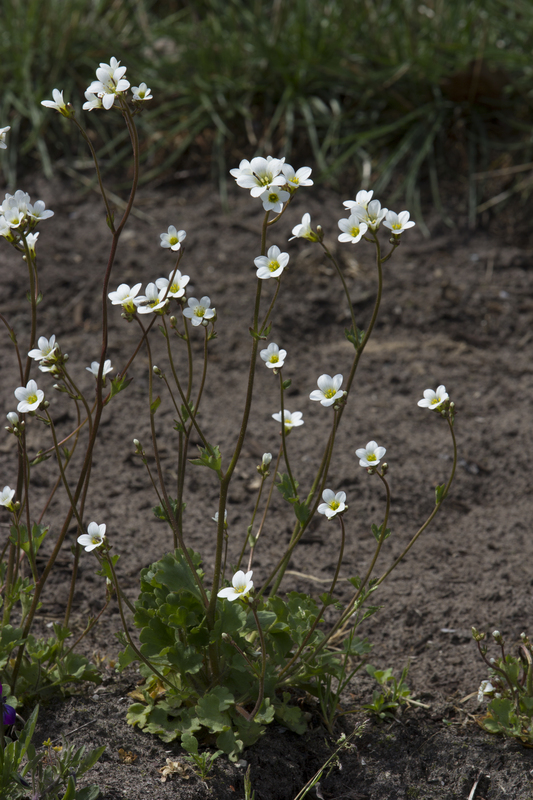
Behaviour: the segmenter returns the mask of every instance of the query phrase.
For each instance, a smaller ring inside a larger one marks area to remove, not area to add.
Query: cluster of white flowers
[[[278,159],[268,155],[266,158],[257,157],[249,161],[245,159],[241,161],[238,168],[231,169],[230,173],[240,187],[250,189],[251,196],[261,198],[265,211],[273,211],[280,214],[285,204],[296,189],[302,186],[310,186],[314,184],[310,177],[312,170],[308,167],[301,167],[296,172],[291,165],[285,163],[285,158]]]
[[[408,211],[403,211],[398,214],[386,208],[382,208],[379,200],[373,199],[373,191],[362,190],[357,193],[355,201],[349,200],[342,203],[350,212],[350,216],[346,219],[339,220],[338,225],[342,233],[337,237],[340,242],[358,243],[368,230],[375,233],[382,224],[389,229],[395,237],[416,224],[409,219],[410,215]]]
[[[110,110],[116,103],[118,97],[126,92],[130,87],[130,83],[124,76],[127,70],[126,66],[120,66],[120,62],[115,57],[111,57],[109,65],[102,61],[96,71],[96,79],[90,85],[85,92],[86,101],[83,105],[83,109],[89,111],[96,109]],[[55,88],[52,93],[53,99],[41,101],[41,105],[54,109],[66,117],[74,116],[74,112],[71,106],[64,101],[63,92]],[[143,81],[139,86],[131,87],[134,104],[139,105],[145,101],[153,99],[151,91]]]
[[[14,195],[6,193],[4,200],[0,206],[0,235],[4,236],[7,240],[22,247],[25,241],[30,252],[35,252],[35,246],[39,234],[31,232],[40,221],[52,217],[54,212],[46,209],[43,201],[39,200],[32,204],[29,194],[18,189]]]

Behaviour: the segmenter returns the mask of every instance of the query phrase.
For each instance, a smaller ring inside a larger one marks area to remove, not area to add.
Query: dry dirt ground
[[[486,672],[471,637],[470,626],[486,631],[498,628],[512,644],[524,629],[533,635],[531,504],[533,284],[533,239],[527,230],[518,238],[498,220],[476,233],[464,229],[459,219],[454,231],[430,220],[431,239],[423,239],[418,227],[404,234],[404,241],[385,269],[383,305],[375,333],[363,357],[333,459],[329,485],[347,493],[347,547],[341,578],[363,572],[372,554],[371,522],[380,524],[384,501],[381,483],[359,467],[353,451],[373,438],[386,446],[392,495],[391,535],[383,549],[380,571],[393,561],[434,506],[434,486],[445,481],[450,469],[452,448],[444,421],[416,405],[424,389],[444,384],[456,404],[460,464],[452,491],[435,523],[386,582],[377,600],[384,608],[359,631],[373,642],[372,664],[400,671],[409,662],[409,686],[424,707],[406,709],[396,722],[369,721],[312,797],[358,800],[483,800],[530,800],[533,796],[533,750],[484,733],[473,719],[481,710],[473,696]],[[202,425],[225,456],[234,444],[242,407],[250,341],[248,331],[255,288],[253,259],[259,252],[260,205],[243,190],[230,190],[230,214],[223,214],[212,185],[176,185],[161,191],[143,190],[122,240],[110,285],[152,281],[169,272],[173,261],[159,245],[159,234],[171,224],[188,231],[181,271],[191,276],[188,296],[209,295],[218,312],[218,339],[212,343]],[[327,410],[307,399],[321,373],[348,373],[353,351],[342,335],[349,315],[334,273],[317,246],[300,239],[286,244],[292,228],[308,210],[314,223],[320,223],[345,272],[361,328],[368,323],[377,287],[371,245],[339,245],[337,224],[346,197],[315,187],[302,191],[270,239],[292,255],[274,314],[271,339],[288,351],[285,374],[292,379],[287,407],[304,412],[305,424],[289,438],[294,468],[301,485],[309,482],[330,424]],[[159,798],[244,798],[244,769],[219,758],[207,783],[190,774],[161,783],[159,769],[181,751],[125,725],[128,694],[139,680],[135,669],[117,677],[109,663],[120,649],[112,633],[121,627],[113,604],[99,626],[83,641],[83,651],[100,659],[105,678],[101,687],[89,686],[67,699],[57,698],[42,708],[36,741],[65,734],[74,743],[108,747],[89,778],[100,785],[104,800]],[[38,249],[43,295],[38,335],[56,335],[82,388],[91,393],[93,379],[84,367],[99,357],[100,291],[110,240],[100,202],[63,183],[28,183],[22,187],[54,209],[54,218],[41,224]],[[133,384],[108,407],[96,452],[85,519],[105,522],[115,552],[120,553],[119,576],[130,599],[136,598],[140,570],[173,547],[169,529],[153,517],[154,494],[142,465],[132,457],[134,436],[150,447],[145,356],[141,355],[130,371]],[[308,733],[301,738],[274,725],[257,745],[245,752],[256,800],[291,800],[331,752],[332,742],[315,714]],[[277,450],[279,428],[270,415],[280,409],[276,380],[259,363],[252,425],[228,503],[231,557],[239,551],[254,497],[255,467],[264,452]],[[325,519],[316,520],[294,554],[283,588],[319,594],[334,571],[338,542]],[[208,570],[214,554],[215,481],[208,471],[191,467],[186,484],[188,543],[202,553]],[[23,349],[28,335],[25,268],[5,244],[0,249],[1,311],[16,329]],[[92,556],[84,553],[75,598],[74,628],[81,631],[87,618],[101,609],[106,592]],[[253,566],[258,585],[290,537],[291,523],[278,496]],[[67,596],[74,526],[41,609],[41,626],[62,618]],[[110,359],[119,369],[137,342],[136,326],[126,324],[117,308],[110,308]],[[165,396],[156,418],[166,478],[176,480],[171,404]],[[0,351],[0,399],[5,412],[15,409],[13,391],[18,385],[14,354],[7,337]],[[75,419],[64,397],[53,393],[50,379],[36,373],[65,432]],[[1,436],[0,485],[13,483],[15,459],[14,436]],[[367,676],[356,679],[342,702],[347,711],[370,700],[373,683]],[[44,501],[56,477],[50,460],[35,471],[34,502]],[[337,730],[349,733],[367,717],[364,712],[343,716]],[[66,501],[58,496],[46,518],[57,530]],[[28,440],[34,451],[45,445],[45,432],[34,425]],[[349,584],[339,581],[338,599],[348,598]],[[163,359],[160,338],[154,331],[154,351]],[[125,764],[119,748],[134,754]]]

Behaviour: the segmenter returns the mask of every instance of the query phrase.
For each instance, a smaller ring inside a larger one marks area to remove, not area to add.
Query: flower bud
[[[8,420],[13,427],[17,425],[19,421],[18,413],[14,412],[10,412],[6,415]]]

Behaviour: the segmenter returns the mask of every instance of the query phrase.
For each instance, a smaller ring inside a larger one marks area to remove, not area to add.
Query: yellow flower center
[[[280,263],[275,260],[269,262],[268,267],[269,271],[272,272],[276,271],[279,267],[280,265],[278,264]]]
[[[36,403],[38,399],[36,395],[29,395],[27,399],[28,404],[31,404],[29,405]]]
[[[368,462],[373,462],[377,461],[375,454],[367,454],[366,458]]]
[[[440,402],[440,398],[438,397],[436,397],[431,400],[431,405],[435,405],[439,403]]]
[[[169,238],[169,243],[172,247],[173,246],[178,243],[179,243],[179,239],[176,237],[174,236]]]
[[[270,363],[278,363],[279,361],[279,356],[276,354],[272,354],[269,360]]]
[[[401,223],[393,223],[392,227],[394,230],[398,230],[402,228],[402,227]]]
[[[268,197],[269,202],[272,203],[277,203],[279,199],[278,195],[275,193],[270,193]]]
[[[170,287],[169,291],[172,293],[179,291],[179,285],[175,283],[173,283]]]
[[[337,391],[333,388],[329,388],[324,392],[324,396],[328,399],[330,399],[335,396],[336,392]]]
[[[336,510],[340,507],[340,503],[335,500],[333,500],[329,505],[329,506],[332,510]]]
[[[195,316],[202,317],[204,316],[205,312],[205,308],[201,306],[197,306],[194,310],[194,312]]]
[[[351,236],[356,237],[358,236],[360,232],[360,228],[354,226],[350,231]]]

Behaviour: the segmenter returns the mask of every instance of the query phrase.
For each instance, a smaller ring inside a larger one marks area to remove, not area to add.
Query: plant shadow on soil
[[[445,481],[451,467],[451,445],[442,419],[416,407],[424,389],[444,383],[456,405],[460,466],[452,491],[435,523],[385,583],[376,601],[385,608],[359,629],[373,643],[371,663],[400,672],[410,662],[408,682],[415,697],[429,708],[409,708],[394,722],[378,723],[360,712],[341,717],[337,731],[349,733],[366,719],[362,731],[320,784],[321,797],[356,800],[437,799],[531,800],[533,796],[533,751],[482,732],[473,718],[482,711],[472,695],[487,673],[469,633],[472,625],[485,632],[498,628],[511,643],[525,630],[531,636],[533,545],[529,528],[532,437],[531,425],[533,310],[533,240],[526,231],[517,244],[495,224],[483,232],[449,231],[435,222],[426,241],[415,227],[386,266],[383,304],[377,327],[362,360],[332,464],[329,485],[347,492],[347,544],[342,579],[364,571],[372,552],[371,523],[380,524],[384,505],[382,487],[359,467],[353,451],[373,438],[386,446],[393,501],[390,536],[384,548],[379,575],[395,559],[434,506],[434,486]],[[188,231],[181,271],[192,276],[188,296],[209,294],[219,313],[218,338],[212,345],[202,425],[226,457],[235,441],[242,404],[242,376],[248,362],[250,312],[255,291],[253,259],[259,252],[260,204],[243,191],[230,192],[231,213],[224,215],[211,186],[183,186],[175,192],[143,189],[122,240],[110,285],[152,281],[170,271],[173,262],[159,246],[159,233],[172,224]],[[292,255],[274,315],[271,339],[289,352],[283,376],[292,378],[287,406],[304,412],[305,425],[290,437],[297,480],[307,486],[328,429],[327,410],[307,401],[320,373],[348,373],[353,350],[342,334],[350,319],[332,270],[317,248],[302,240],[283,245],[306,210],[340,259],[353,298],[360,328],[369,322],[376,286],[371,245],[339,245],[337,235],[343,197],[316,187],[297,198],[270,240]],[[113,633],[121,627],[114,604],[81,645],[82,652],[102,659],[104,682],[65,699],[57,698],[42,706],[35,741],[67,735],[70,742],[108,748],[87,779],[100,785],[103,800],[179,797],[188,800],[243,797],[244,768],[219,759],[205,784],[192,774],[161,783],[159,769],[181,751],[126,725],[125,712],[139,676],[133,669],[117,677],[109,664],[120,650]],[[111,241],[99,199],[79,195],[67,184],[36,182],[23,188],[55,210],[54,218],[41,224],[38,253],[43,295],[38,335],[56,335],[83,389],[90,391],[92,378],[84,367],[99,357],[101,281]],[[86,519],[106,523],[124,590],[133,601],[138,593],[139,570],[172,548],[170,531],[150,511],[156,502],[142,466],[133,456],[133,437],[150,446],[144,355],[131,368],[132,385],[109,406],[96,452]],[[308,734],[300,737],[275,725],[242,757],[249,763],[256,800],[291,800],[332,752],[333,742],[314,713]],[[278,427],[270,415],[279,410],[277,382],[258,364],[254,420],[229,497],[230,558],[240,550],[255,495],[255,468],[264,452],[278,449]],[[283,588],[319,594],[334,572],[338,542],[326,519],[316,520],[293,556]],[[208,572],[213,558],[217,487],[209,471],[191,467],[187,480],[187,543],[202,553]],[[16,329],[23,350],[28,328],[25,273],[7,246],[0,249],[2,312]],[[74,633],[103,606],[105,592],[93,556],[83,554],[75,598]],[[252,567],[258,584],[291,536],[281,498],[275,498],[272,517]],[[68,592],[74,525],[41,608],[40,630],[63,617]],[[109,357],[117,370],[135,346],[137,331],[111,308]],[[165,397],[156,416],[166,478],[175,481],[171,403]],[[13,410],[13,391],[19,383],[13,350],[0,350],[2,407]],[[343,698],[343,709],[359,708],[372,697],[372,680],[361,672]],[[52,460],[35,470],[34,500],[44,502],[56,477]],[[14,436],[2,437],[2,485],[12,482],[16,467]],[[66,433],[75,420],[64,399],[40,378]],[[59,496],[50,507],[47,519],[57,526],[67,506]],[[42,429],[32,425],[30,448],[45,446]],[[349,583],[338,583],[338,600],[349,598]],[[154,346],[163,366],[163,352],[154,334]]]

